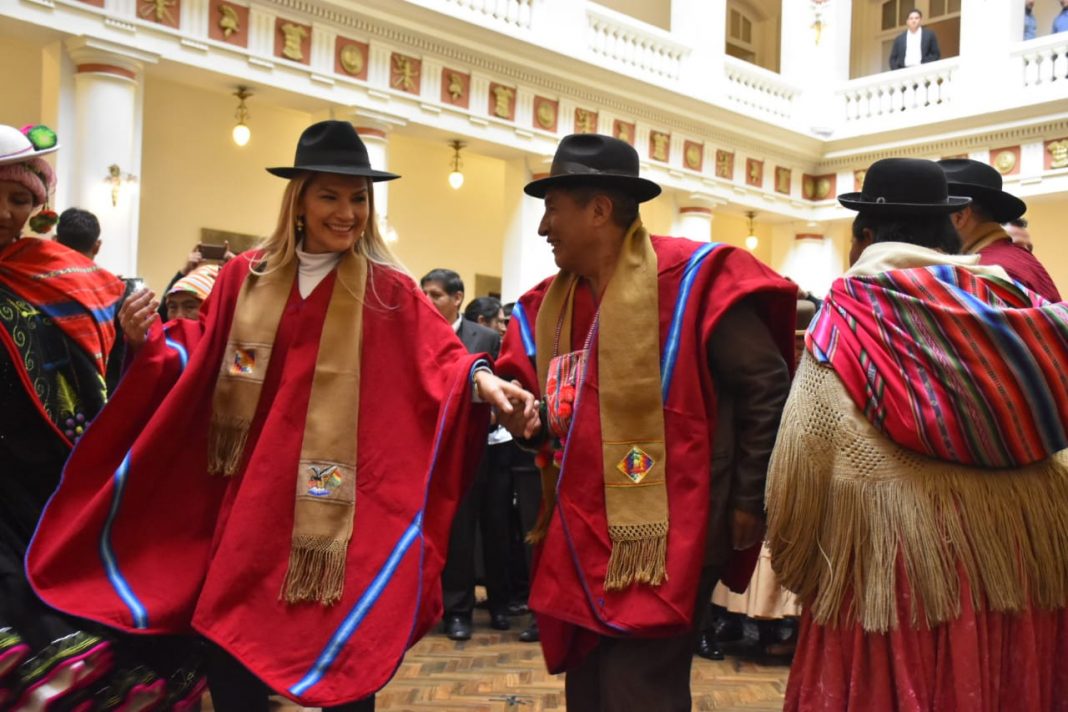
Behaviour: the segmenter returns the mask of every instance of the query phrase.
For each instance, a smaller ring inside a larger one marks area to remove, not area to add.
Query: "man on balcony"
[[[1054,20],[1052,27],[1052,31],[1054,34],[1068,31],[1068,0],[1060,0],[1062,10]]]
[[[890,69],[894,70],[918,65],[939,60],[941,57],[936,35],[932,32],[921,27],[923,15],[919,9],[912,9],[906,19],[907,29],[894,40],[889,60]]]

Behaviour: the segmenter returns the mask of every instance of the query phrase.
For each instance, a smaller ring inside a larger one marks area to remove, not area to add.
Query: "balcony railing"
[[[623,66],[628,70],[636,69],[655,78],[678,80],[683,62],[690,52],[689,48],[674,40],[670,33],[633,19],[626,15],[589,2],[586,11],[588,27],[587,47],[595,54]]]
[[[958,68],[958,62],[956,58],[872,76],[849,81],[838,93],[844,106],[844,119],[847,123],[892,116],[909,120],[920,114],[928,114],[944,110],[954,97],[954,83]]]
[[[455,6],[484,20],[494,20],[519,29],[531,29],[532,8],[534,0],[443,0],[447,4]]]
[[[1028,91],[1051,86],[1060,82],[1063,94],[1068,95],[1068,33],[1052,35],[1038,39],[1021,43],[1011,53],[1014,62],[1018,65],[1023,88]]]
[[[727,84],[727,97],[747,110],[755,110],[772,119],[789,119],[793,117],[795,100],[800,92],[775,73],[748,62],[728,56],[724,58],[724,67]]]

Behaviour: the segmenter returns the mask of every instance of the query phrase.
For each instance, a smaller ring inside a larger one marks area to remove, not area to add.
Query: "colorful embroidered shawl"
[[[1000,279],[980,277],[958,266],[940,266],[895,270],[873,275],[843,278],[836,281],[806,336],[806,346],[817,360],[832,367],[865,417],[898,445],[941,460],[993,468],[1014,467],[1035,463],[1068,446],[1068,371],[1068,303],[1051,304],[1037,294]]]
[[[105,374],[105,362],[116,336],[114,321],[125,288],[120,280],[79,253],[55,242],[33,238],[22,238],[0,250],[0,282],[45,314],[92,359],[101,375]]]

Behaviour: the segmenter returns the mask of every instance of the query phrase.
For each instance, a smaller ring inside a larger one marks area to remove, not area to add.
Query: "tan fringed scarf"
[[[295,513],[289,564],[280,597],[288,603],[316,601],[328,606],[340,600],[343,589],[346,553],[353,529],[355,498],[356,432],[359,408],[363,300],[367,270],[366,260],[349,252],[342,255],[321,335],[296,477]],[[296,260],[266,275],[248,275],[239,295],[227,347],[215,390],[209,441],[209,473],[234,476],[241,463],[249,428],[256,411],[278,325],[297,274]]]
[[[667,471],[663,406],[661,392],[657,258],[647,232],[637,220],[626,234],[616,268],[600,302],[596,353],[598,368],[606,515],[612,547],[605,583],[605,590],[621,590],[636,582],[657,586],[665,581],[668,516],[665,476]],[[574,287],[579,277],[562,270],[552,283],[539,310],[536,327],[538,377],[544,394],[550,360],[556,355],[570,353]],[[543,491],[546,501],[542,517],[531,534],[532,541],[543,538],[553,506],[559,471],[551,464],[542,470]],[[551,353],[548,345],[556,343],[559,324],[558,354]]]

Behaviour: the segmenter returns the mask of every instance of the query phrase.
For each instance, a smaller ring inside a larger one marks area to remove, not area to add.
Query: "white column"
[[[994,3],[983,0],[962,0],[960,20],[960,63],[959,86],[954,89],[954,100],[973,107],[978,112],[990,111],[992,105],[1013,105],[1011,93],[995,97],[990,94],[990,87],[1010,87],[1010,91],[1020,85],[1015,73],[1020,71],[1018,65],[1010,61],[1009,51],[1022,36],[1022,20],[1024,12],[1022,0],[1006,0]]]
[[[672,235],[702,242],[711,242],[713,212],[712,208],[701,204],[689,204],[683,203],[678,209]]]
[[[506,162],[504,193],[511,202],[511,216],[505,237],[502,270],[502,302],[512,302],[543,279],[558,272],[550,247],[537,232],[544,210],[544,201],[527,196],[523,191],[523,187],[532,180],[543,175],[533,173],[524,158]]]
[[[683,65],[682,81],[689,85],[696,94],[718,96],[724,79],[724,62],[726,39],[726,0],[671,0],[671,33],[675,39],[691,48],[690,58]]]
[[[804,122],[803,126],[819,134],[828,134],[834,127],[834,86],[849,79],[852,24],[852,0],[831,0],[816,8],[812,3],[795,0],[781,0],[781,44],[780,67],[783,78],[804,86],[798,118]]]
[[[67,49],[75,65],[74,84],[74,131],[63,141],[70,157],[70,182],[67,207],[77,206],[95,213],[100,221],[102,233],[102,248],[96,259],[100,265],[121,276],[136,276],[137,265],[140,195],[138,178],[141,173],[143,77],[143,64],[138,57],[127,52],[117,52],[97,41],[81,37],[68,40]],[[116,166],[122,181],[116,192],[108,180],[110,166]]]
[[[829,226],[822,225],[812,228],[806,228],[810,232],[796,232],[792,225],[786,225],[775,231],[776,246],[786,247],[786,253],[781,262],[777,259],[773,260],[775,269],[792,280],[804,289],[822,297],[827,293],[831,284],[841,273],[842,256],[831,239],[822,230]]]
[[[357,119],[353,121],[354,127],[367,149],[371,166],[374,170],[389,171],[389,150],[388,133],[389,127],[383,123]],[[375,182],[374,189],[374,206],[379,229],[384,238],[389,242],[396,241],[397,235],[389,220],[389,181]]]

